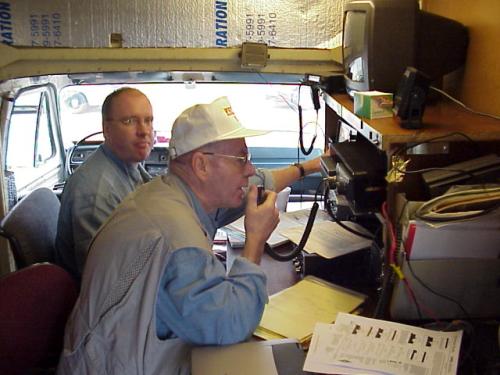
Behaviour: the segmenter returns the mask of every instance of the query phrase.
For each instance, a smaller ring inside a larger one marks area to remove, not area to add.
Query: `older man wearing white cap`
[[[170,147],[171,158],[168,173],[142,186],[120,205],[98,232],[91,245],[83,276],[81,294],[67,325],[64,348],[58,370],[58,374],[190,374],[190,348],[194,345],[220,345],[236,343],[247,339],[258,325],[267,300],[266,278],[259,265],[265,242],[278,223],[278,212],[275,206],[276,193],[302,176],[319,170],[319,160],[312,160],[301,165],[273,171],[256,170],[251,163],[245,138],[266,132],[242,128],[226,98],[222,97],[209,104],[196,105],[184,111],[174,122]],[[241,257],[237,257],[228,271],[211,250],[216,229],[239,217],[245,212],[246,243]],[[250,177],[257,179],[268,191],[264,202],[257,206],[257,188],[248,181]]]

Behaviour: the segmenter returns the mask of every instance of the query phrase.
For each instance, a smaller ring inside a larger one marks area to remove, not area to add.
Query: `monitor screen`
[[[353,91],[363,91],[376,90],[388,92],[395,92],[399,81],[407,66],[412,66],[415,60],[416,36],[416,18],[419,10],[417,0],[352,0],[345,5],[343,24],[343,54],[344,72],[347,92],[353,95]]]
[[[465,62],[468,37],[466,28],[458,22],[419,10],[418,0],[351,0],[344,6],[342,48],[345,86],[348,93],[352,96],[354,91],[366,91],[375,90],[395,93],[407,67],[414,67],[431,77],[433,81],[458,68]]]
[[[354,11],[348,11],[345,16],[345,28],[343,52],[343,60],[345,75],[352,81],[362,83],[365,81],[366,74],[363,62],[363,57],[365,42],[365,38],[366,12]]]

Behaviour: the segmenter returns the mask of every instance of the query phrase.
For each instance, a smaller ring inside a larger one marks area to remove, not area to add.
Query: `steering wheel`
[[[75,144],[70,150],[67,156],[65,166],[66,171],[69,177],[73,172],[71,168],[71,162],[73,155],[75,151],[81,144],[85,142],[90,138],[96,135],[101,134],[104,132],[102,131],[98,131],[85,136],[77,142]]]

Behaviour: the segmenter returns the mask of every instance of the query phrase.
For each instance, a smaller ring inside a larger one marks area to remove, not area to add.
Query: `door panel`
[[[42,186],[51,188],[61,180],[63,171],[63,161],[57,136],[57,122],[55,114],[55,106],[50,98],[50,87],[38,87],[33,89],[24,90],[16,97],[10,118],[6,141],[6,163],[5,168],[10,177],[9,190],[14,186],[15,191],[9,191],[9,196],[13,195],[18,199],[35,189]]]

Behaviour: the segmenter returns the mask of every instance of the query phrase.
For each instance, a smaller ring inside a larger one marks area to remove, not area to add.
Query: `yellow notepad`
[[[351,313],[357,310],[367,297],[363,294],[333,284],[312,276],[306,276],[302,281],[270,297],[259,326],[253,334],[264,339],[289,338],[296,338],[301,344],[305,344],[310,340],[316,322],[333,323],[338,312],[346,312]]]

